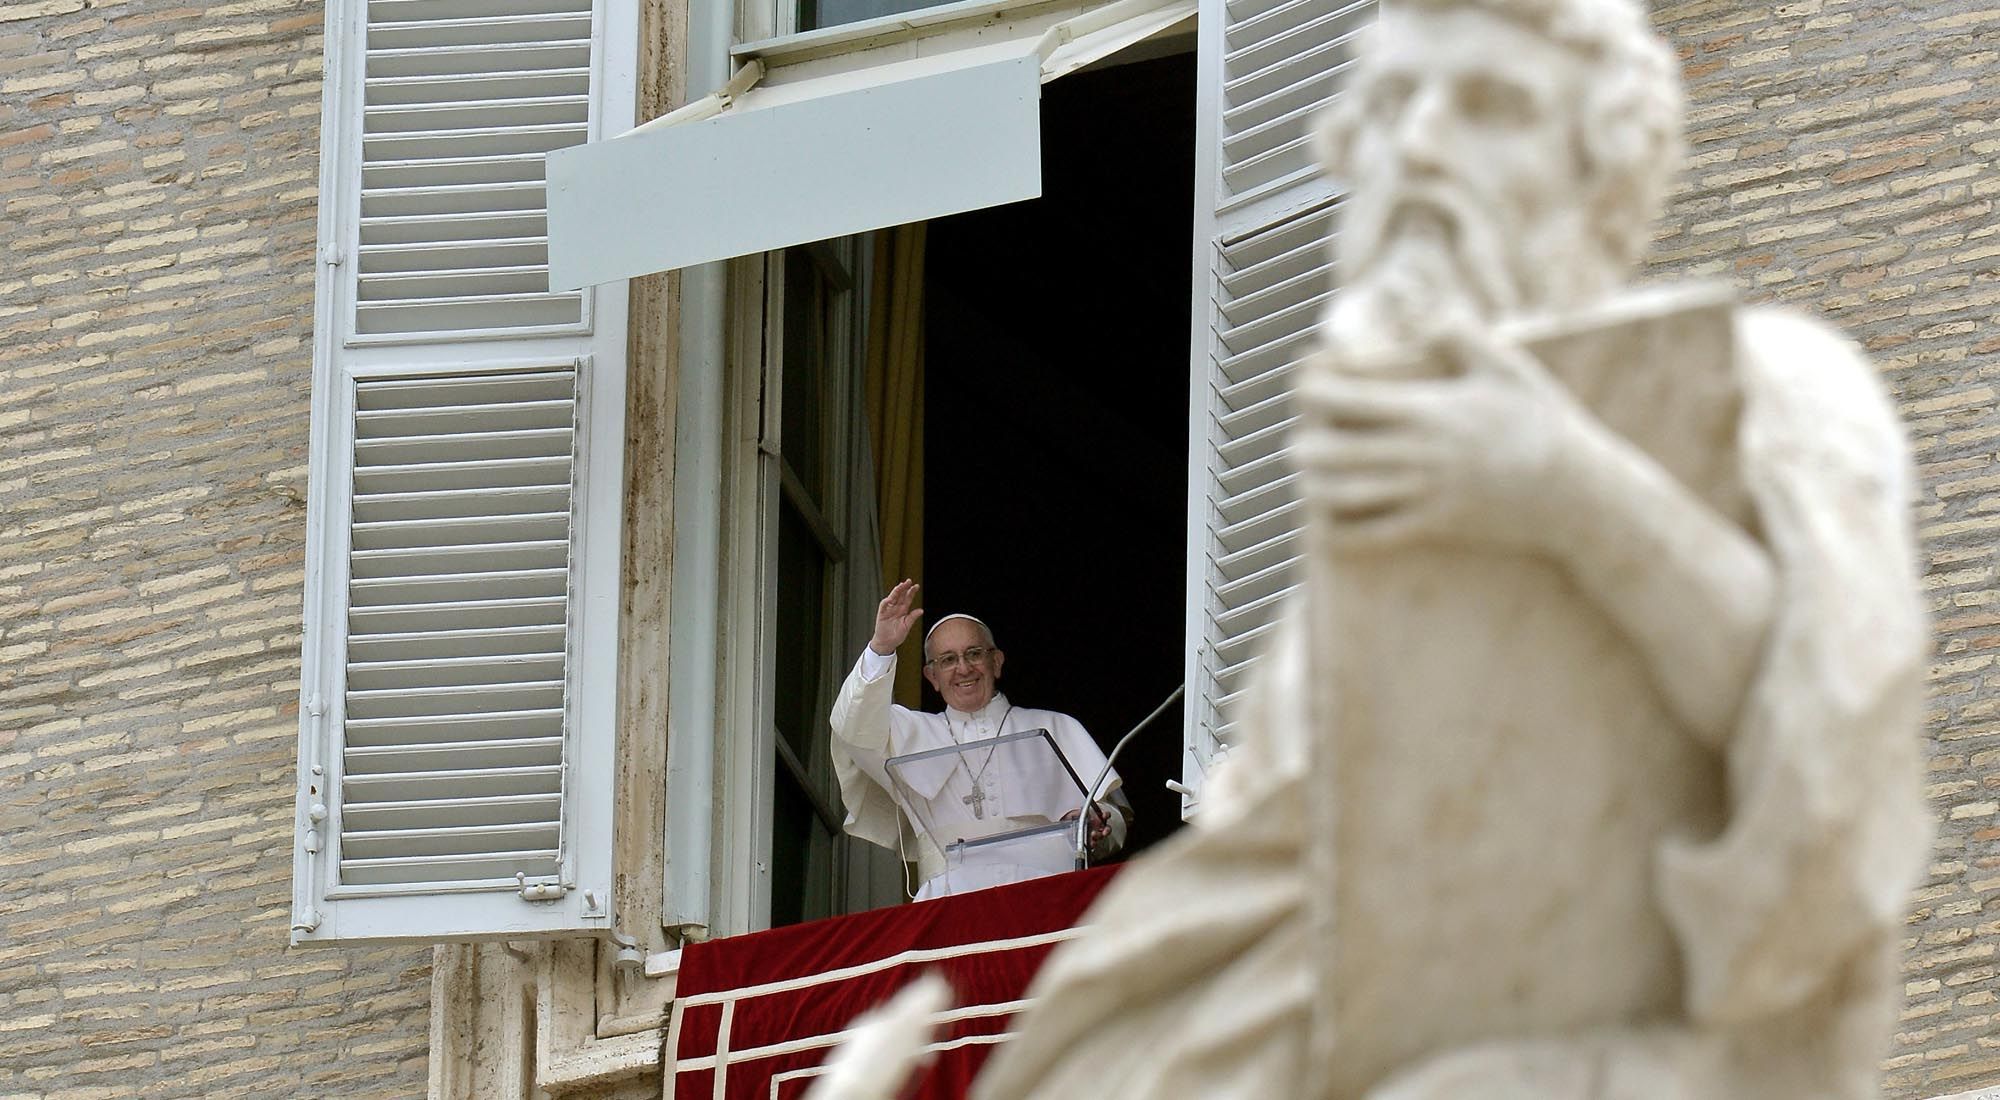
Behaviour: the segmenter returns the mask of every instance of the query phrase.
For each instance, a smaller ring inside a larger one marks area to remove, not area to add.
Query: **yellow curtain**
[[[924,354],[923,304],[926,225],[918,223],[877,232],[874,239],[875,292],[871,306],[867,359],[867,413],[872,436],[884,588],[908,577],[922,582]],[[913,709],[920,701],[921,631],[914,631],[899,653],[894,700]]]

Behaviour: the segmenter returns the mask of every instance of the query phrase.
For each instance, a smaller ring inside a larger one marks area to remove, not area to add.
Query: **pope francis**
[[[996,689],[1005,658],[985,623],[967,614],[947,615],[934,623],[925,638],[923,675],[947,704],[943,713],[916,712],[891,702],[897,650],[923,613],[914,603],[918,585],[904,579],[880,603],[873,636],[837,695],[831,716],[831,755],[846,811],[846,832],[900,852],[918,867],[917,901],[1060,873],[1073,867],[1068,830],[1051,831],[1038,842],[994,843],[992,838],[1075,819],[1081,811],[1082,793],[1107,767],[1104,753],[1077,720],[1059,712],[1018,707]],[[1106,774],[1089,822],[1089,849],[1101,857],[1122,848],[1130,812],[1115,772]],[[1015,736],[1046,729],[1050,739]],[[1052,742],[1062,761],[1041,747]]]

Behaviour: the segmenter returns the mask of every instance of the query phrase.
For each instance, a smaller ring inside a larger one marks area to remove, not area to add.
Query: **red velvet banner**
[[[937,971],[952,984],[952,1006],[1001,1006],[1020,998],[1054,943],[1033,941],[1074,925],[1118,868],[1114,865],[919,903],[898,906],[689,946],[683,953],[677,984],[678,1037],[674,1100],[796,1100],[804,1094],[829,1048],[764,1049],[837,1032],[925,971]],[[972,1016],[939,1029],[934,1041],[959,1044],[941,1052],[912,1095],[927,1100],[959,1100],[1010,1018],[1003,1010]],[[712,1063],[728,1015],[723,1087],[718,1093]],[[756,989],[816,975],[830,975],[827,981],[796,989]],[[924,953],[919,959],[880,964],[908,953]]]

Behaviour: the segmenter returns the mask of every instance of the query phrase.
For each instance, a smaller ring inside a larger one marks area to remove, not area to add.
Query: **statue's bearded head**
[[[1385,7],[1350,86],[1322,129],[1322,152],[1328,172],[1350,184],[1337,248],[1346,290],[1336,300],[1331,320],[1336,341],[1403,342],[1455,319],[1571,307],[1605,293],[1627,278],[1643,250],[1679,158],[1682,97],[1675,59],[1630,0],[1405,0]]]

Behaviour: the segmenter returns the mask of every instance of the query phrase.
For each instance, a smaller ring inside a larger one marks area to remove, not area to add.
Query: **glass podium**
[[[1063,819],[1083,806],[1085,787],[1046,729],[1034,729],[892,757],[884,762],[896,796],[911,820],[943,853],[950,892],[957,893],[1079,869],[1083,865],[1076,852],[1076,821]]]

